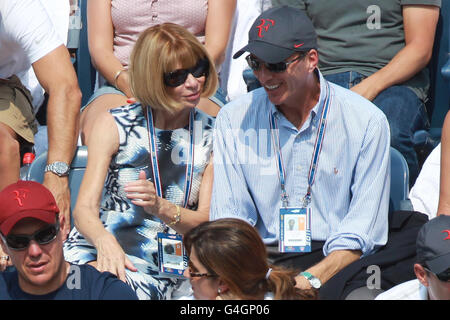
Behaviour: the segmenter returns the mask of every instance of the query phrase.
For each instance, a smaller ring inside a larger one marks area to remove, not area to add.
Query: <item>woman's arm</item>
[[[218,67],[224,60],[229,37],[236,6],[236,0],[208,0],[208,11],[205,30],[205,46],[212,59]]]
[[[154,215],[168,225],[174,220],[174,216],[178,213],[176,205],[167,200],[157,196],[152,182],[147,180],[144,172],[140,172],[139,180],[129,183],[126,187],[127,197],[131,199],[133,204],[143,207],[147,213]],[[198,206],[196,211],[191,210],[180,207],[180,221],[171,227],[176,231],[182,235],[192,228],[205,221],[209,221],[209,211],[211,198],[213,178],[213,173],[212,156],[210,162],[207,166],[204,172],[199,194],[199,199]]]
[[[88,1],[87,6],[88,32],[88,38],[89,50],[93,64],[100,73],[110,84],[117,85],[117,88],[126,94],[129,98],[133,96],[130,89],[128,72],[124,71],[115,79],[118,72],[124,68],[120,61],[114,56],[113,48],[114,28],[111,16],[111,0],[97,0],[93,1]]]
[[[74,212],[74,221],[78,231],[92,244],[97,248],[97,261],[95,265],[99,271],[108,271],[118,276],[121,280],[125,281],[125,267],[133,271],[136,270],[113,235],[105,229],[99,217],[100,203],[107,171],[113,154],[117,152],[119,145],[119,139],[116,125],[111,114],[107,112],[103,112],[96,120],[88,145],[88,161],[86,170],[81,184],[77,202]]]

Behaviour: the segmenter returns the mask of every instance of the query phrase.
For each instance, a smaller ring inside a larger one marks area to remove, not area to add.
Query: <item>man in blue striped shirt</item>
[[[317,68],[318,60],[316,37],[312,23],[302,11],[288,7],[277,7],[261,13],[249,31],[249,44],[235,54],[235,58],[248,51],[247,61],[263,87],[253,91],[227,104],[217,115],[214,143],[214,184],[210,216],[211,220],[227,217],[236,217],[246,220],[257,228],[268,248],[273,261],[296,267],[308,269],[296,278],[298,288],[318,288],[350,263],[374,252],[387,242],[390,171],[389,157],[390,139],[388,123],[383,113],[373,104],[355,93],[326,81]],[[311,253],[278,253],[280,210],[284,206],[311,209]]]

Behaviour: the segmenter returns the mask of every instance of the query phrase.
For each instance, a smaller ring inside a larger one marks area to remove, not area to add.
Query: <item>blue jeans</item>
[[[398,150],[405,158],[408,164],[410,177],[410,186],[412,186],[418,175],[419,171],[418,158],[413,143],[413,135],[417,130],[428,129],[429,125],[429,121],[424,104],[410,88],[400,85],[395,85],[384,90],[372,101],[377,107],[383,111],[386,116],[390,126],[391,140],[391,146]],[[332,82],[348,89],[362,81],[366,77],[361,74],[351,71],[324,76],[328,81]]]

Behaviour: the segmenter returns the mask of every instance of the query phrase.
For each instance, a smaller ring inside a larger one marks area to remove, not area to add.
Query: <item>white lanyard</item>
[[[302,205],[305,209],[311,201],[311,194],[312,186],[314,183],[317,168],[325,134],[326,122],[330,104],[330,90],[329,85],[327,82],[325,96],[322,105],[322,113],[317,132],[316,139],[310,166],[308,178],[308,186],[306,195],[302,198]],[[277,164],[281,188],[281,200],[284,207],[288,207],[288,202],[289,198],[285,188],[286,184],[286,171],[285,171],[280,142],[277,122],[271,111],[269,116],[272,140],[274,145],[275,152],[277,153]]]

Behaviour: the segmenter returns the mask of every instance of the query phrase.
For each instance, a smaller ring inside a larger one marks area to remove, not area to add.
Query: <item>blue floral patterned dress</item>
[[[116,122],[119,133],[120,144],[118,152],[113,158],[109,167],[105,185],[104,195],[100,206],[100,218],[105,228],[114,235],[133,264],[138,268],[138,272],[126,271],[127,282],[137,292],[139,299],[170,299],[174,290],[177,290],[184,281],[159,274],[157,232],[164,232],[164,226],[159,219],[145,212],[141,207],[133,205],[127,197],[123,189],[128,182],[138,180],[139,171],[144,170],[148,179],[152,182],[153,176],[149,148],[149,136],[147,130],[145,111],[140,104],[133,104],[110,110]],[[189,141],[189,126],[173,130],[162,130],[156,129],[158,152],[158,158],[163,194],[164,198],[175,204],[182,206],[184,201],[184,190],[186,163]],[[204,171],[209,162],[212,151],[212,139],[214,119],[196,108],[194,114],[194,170],[191,191],[187,208],[195,210],[198,203],[200,187]],[[96,248],[85,239],[74,227],[64,245],[64,252],[66,260],[72,263],[81,264],[96,260]],[[169,233],[176,233],[171,229],[167,228]]]

